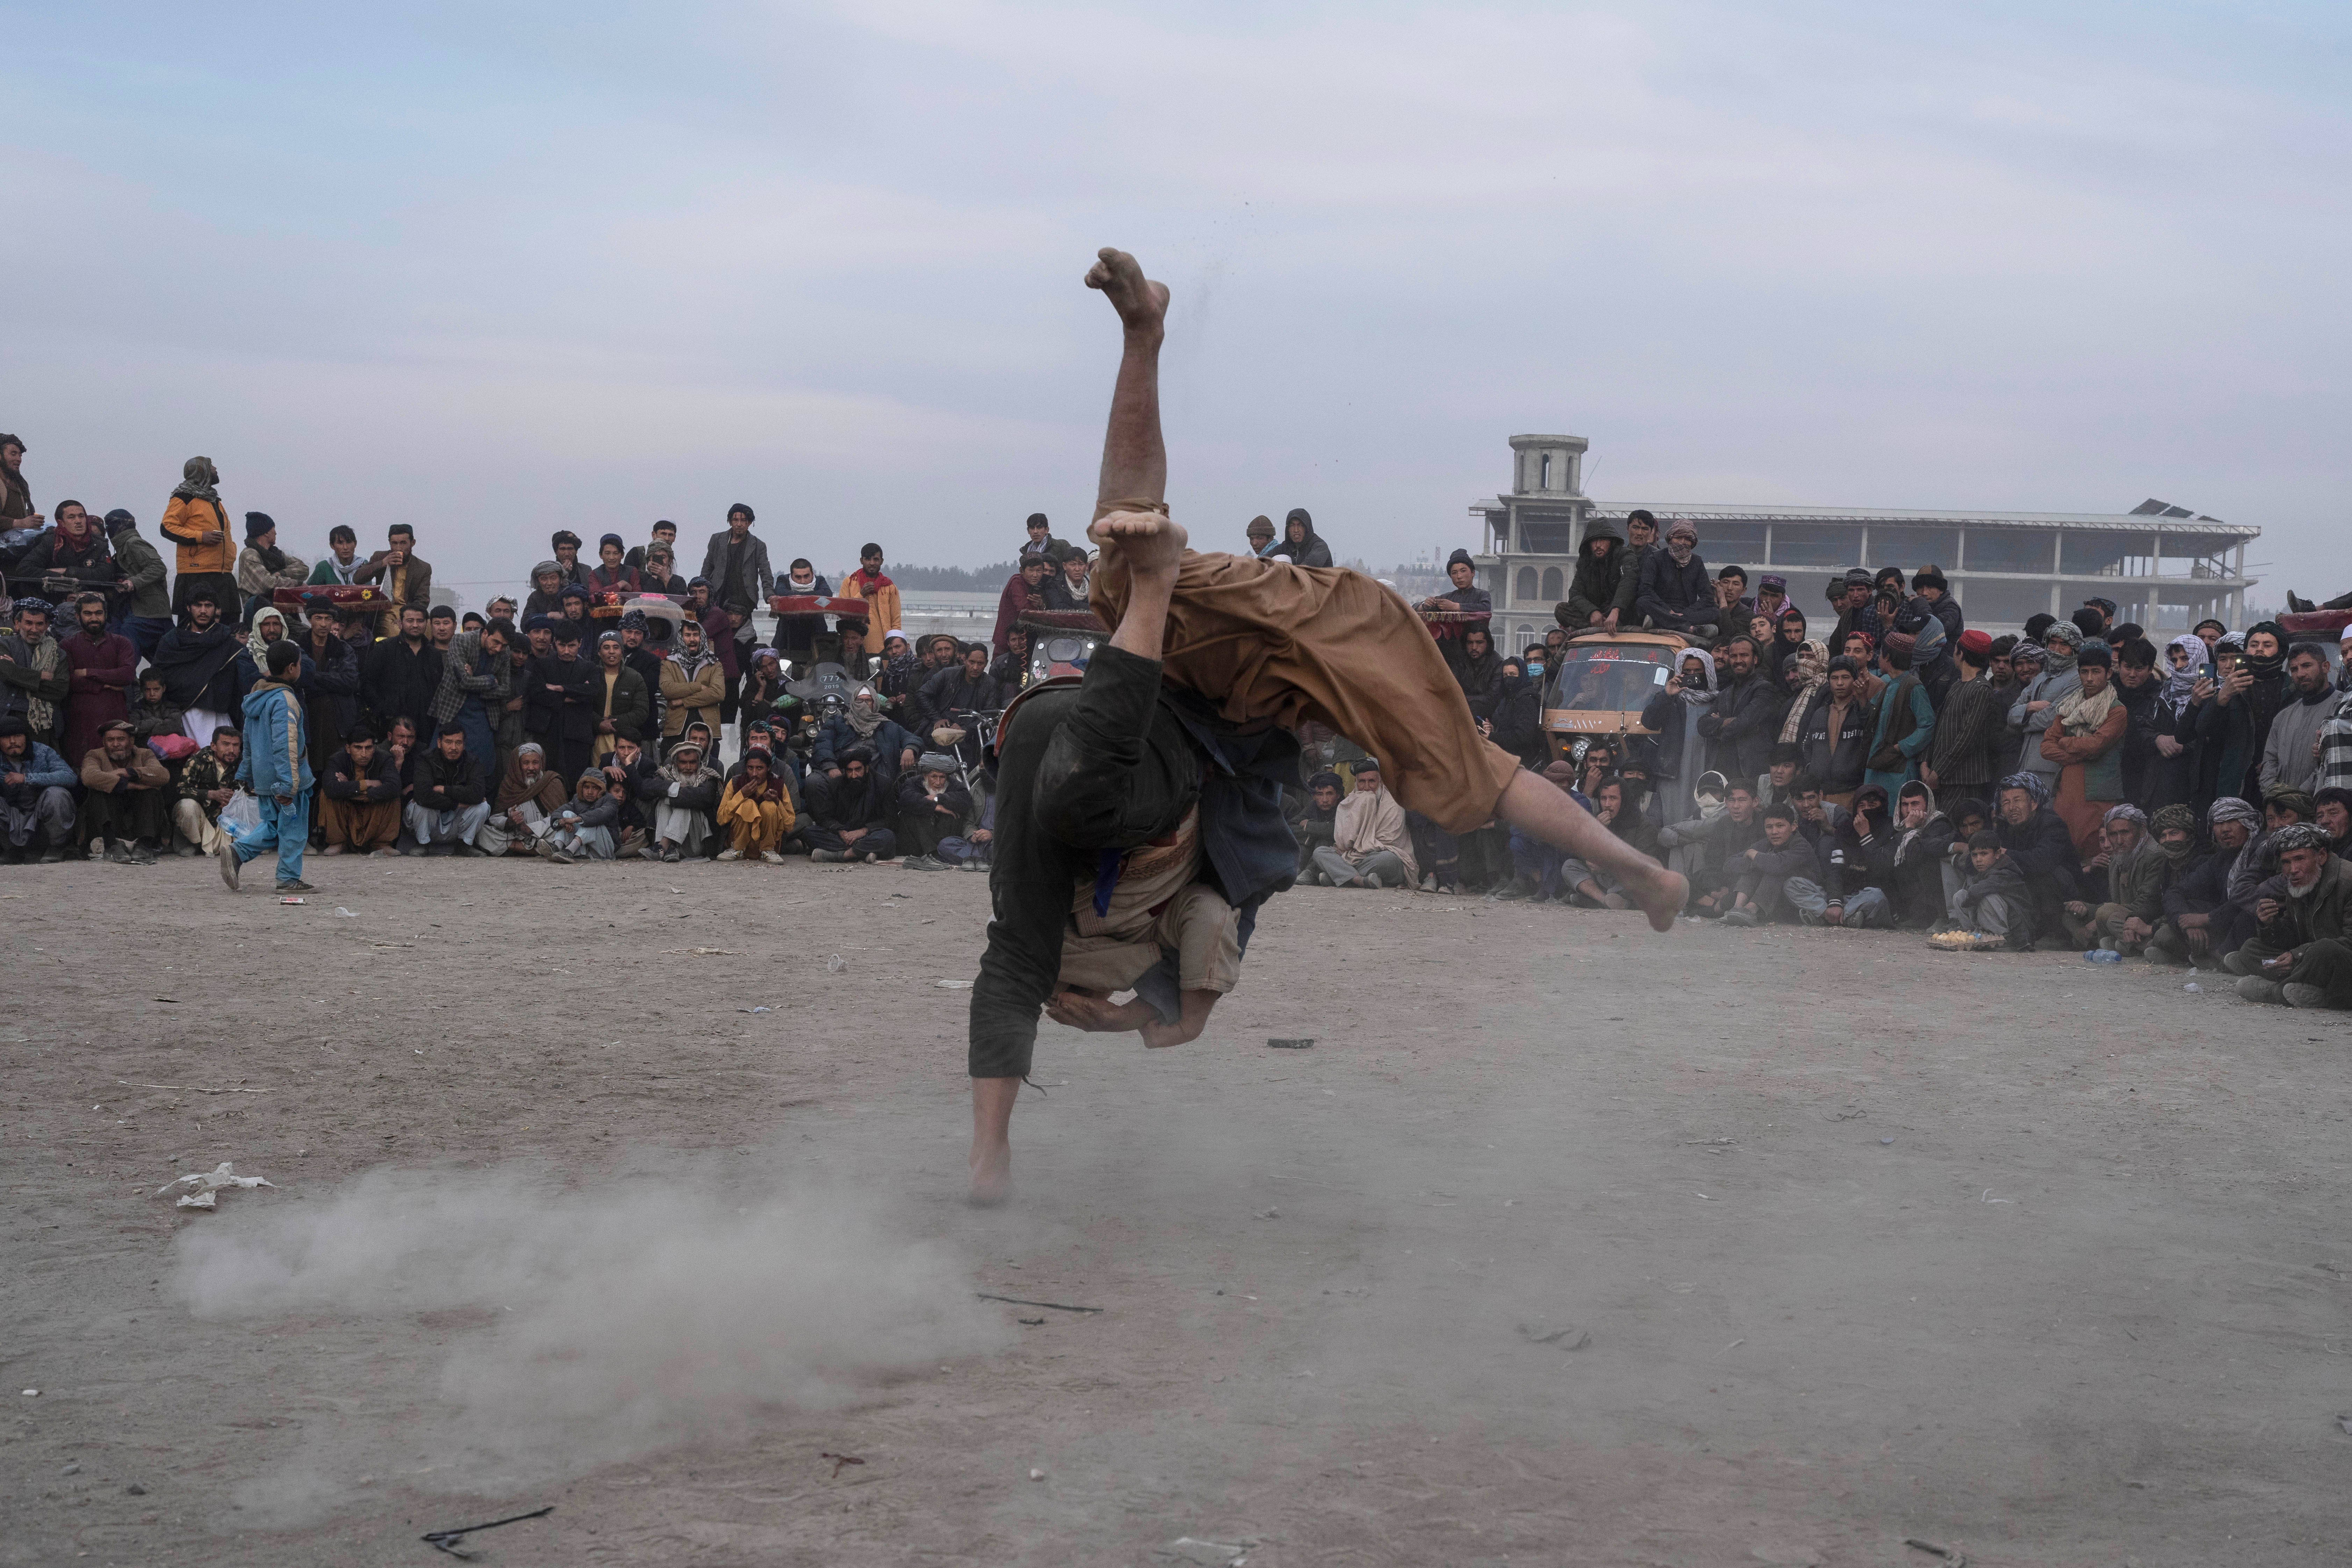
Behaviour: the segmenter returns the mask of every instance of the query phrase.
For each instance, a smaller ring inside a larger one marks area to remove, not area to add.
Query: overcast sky
[[[1108,308],[1077,283],[1097,245],[1130,247],[1176,294],[1166,370],[1171,504],[1203,542],[1234,540],[1249,515],[1306,505],[1339,553],[1384,563],[1474,541],[1465,507],[1507,482],[1509,433],[1566,430],[1591,439],[1586,489],[1606,499],[2122,511],[2150,494],[2266,531],[2252,555],[2307,592],[2352,588],[2344,543],[2347,482],[2347,9],[2340,5],[0,5],[7,59],[4,427],[25,437],[36,500],[127,506],[151,527],[189,454],[213,456],[231,510],[271,511],[287,547],[315,556],[329,524],[413,520],[440,580],[514,583],[561,526],[638,539],[663,515],[696,542],[749,500],[779,563],[801,552],[836,571],[871,536],[900,561],[972,564],[1008,557],[1032,509],[1076,527],[1090,502],[1117,336]]]

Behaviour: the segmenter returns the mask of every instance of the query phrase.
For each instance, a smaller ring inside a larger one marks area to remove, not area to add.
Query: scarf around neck
[[[1778,739],[1782,743],[1794,743],[1801,735],[1806,711],[1825,679],[1828,656],[1826,645],[1820,640],[1806,640],[1790,658],[1800,670],[1801,684],[1795,692]]]
[[[2118,702],[2116,687],[2112,679],[2095,695],[2079,687],[2057,702],[2054,711],[2056,721],[2063,733],[2077,736],[2095,731]]]
[[[269,643],[259,633],[259,623],[266,618],[276,618],[279,623],[282,636],[286,628],[285,615],[272,605],[265,605],[257,608],[249,621],[246,647],[252,658],[258,672],[266,676],[268,668],[266,657]]]
[[[862,740],[870,739],[878,729],[883,718],[869,689],[861,689],[847,708],[845,717],[855,733]]]
[[[188,459],[184,466],[184,481],[171,492],[173,497],[184,500],[203,500],[217,509],[222,505],[216,488],[219,474],[209,458],[197,457]]]

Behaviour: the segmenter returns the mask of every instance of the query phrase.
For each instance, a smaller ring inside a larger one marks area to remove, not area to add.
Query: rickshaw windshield
[[[1593,711],[1639,711],[1664,685],[1676,651],[1669,647],[1648,644],[1619,644],[1596,647],[1567,647],[1560,651],[1558,668],[1543,703],[1547,709]]]

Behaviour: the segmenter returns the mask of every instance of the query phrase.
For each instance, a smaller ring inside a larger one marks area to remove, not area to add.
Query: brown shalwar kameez
[[[1290,730],[1312,719],[1362,746],[1385,765],[1384,782],[1403,804],[1451,832],[1468,832],[1493,821],[1500,795],[1519,769],[1519,760],[1480,734],[1458,684],[1421,620],[1398,593],[1360,573],[1187,550],[1181,559],[1161,652],[1163,678],[1219,703],[1223,718],[1241,724],[1265,721]],[[1089,605],[1105,624],[1116,628],[1129,590],[1125,573],[1098,568],[1090,585]],[[1167,511],[1155,502],[1118,501],[1098,505],[1097,518],[1117,511]]]

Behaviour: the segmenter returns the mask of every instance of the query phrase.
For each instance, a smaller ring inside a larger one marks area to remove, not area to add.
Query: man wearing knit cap
[[[308,580],[310,563],[277,548],[277,526],[269,514],[255,511],[245,513],[245,544],[237,558],[235,573],[237,587],[244,599],[244,614],[248,618],[255,609],[271,601],[277,588],[299,586]]]
[[[1717,628],[1719,614],[1704,560],[1697,554],[1698,531],[1689,520],[1676,520],[1666,528],[1664,549],[1645,555],[1639,561],[1639,577],[1634,597],[1634,613],[1644,626],[1712,638]]]
[[[2239,995],[2251,1002],[2336,1010],[2352,1008],[2352,864],[2329,853],[2326,833],[2313,823],[2297,823],[2277,829],[2271,837],[2280,873],[2263,881],[2255,891],[2256,934],[2226,958],[2224,966],[2239,976]]]
[[[1931,743],[1937,715],[1913,663],[1917,638],[1909,633],[1890,631],[1878,653],[1879,668],[1888,683],[1881,695],[1863,788],[1875,785],[1885,790],[1890,802],[1896,798],[1903,785],[1917,776],[1918,759]]]
[[[142,658],[151,658],[162,638],[173,625],[167,569],[156,546],[139,534],[132,513],[118,508],[106,513],[103,524],[121,577],[124,597],[119,606],[123,616],[116,629],[131,640]]]

